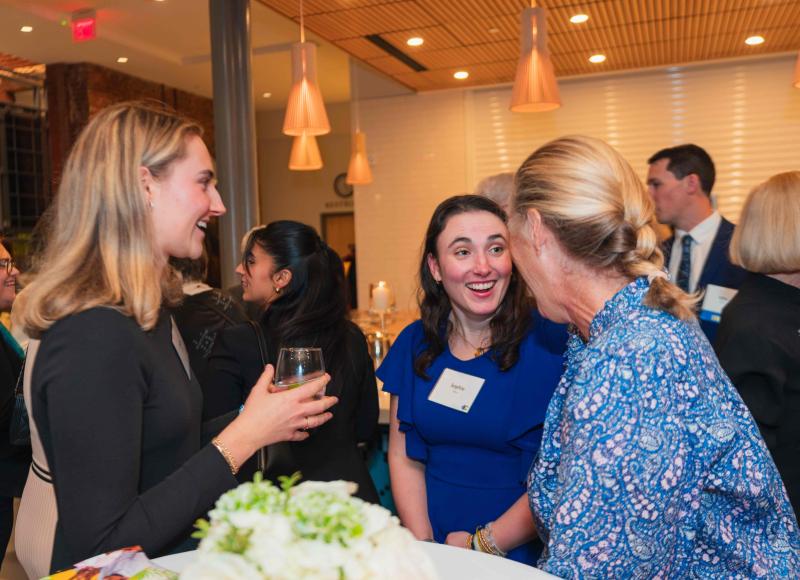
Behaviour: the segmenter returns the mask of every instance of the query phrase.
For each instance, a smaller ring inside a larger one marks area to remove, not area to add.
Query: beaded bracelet
[[[218,438],[214,438],[211,442],[214,447],[218,450],[228,464],[231,471],[234,476],[239,472],[239,467],[236,463],[231,453]]]
[[[506,557],[507,553],[499,548],[496,543],[493,536],[492,527],[493,522],[489,522],[482,530],[482,535],[487,543],[498,556],[502,557]]]

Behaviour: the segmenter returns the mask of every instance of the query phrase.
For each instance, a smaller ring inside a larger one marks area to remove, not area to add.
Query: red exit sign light
[[[73,13],[71,25],[73,42],[83,42],[95,39],[96,35],[96,17],[94,11],[82,11],[77,13]]]

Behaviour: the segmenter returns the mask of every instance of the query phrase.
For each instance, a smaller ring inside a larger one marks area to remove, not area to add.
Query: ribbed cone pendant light
[[[289,95],[283,129],[284,134],[294,136],[300,136],[304,134],[312,136],[323,135],[330,132],[330,125],[320,90],[317,83],[316,64],[316,45],[305,41],[302,0],[300,0],[300,20],[301,42],[292,44],[292,74],[293,82]]]
[[[793,81],[793,86],[800,89],[800,53],[798,53],[798,58],[796,62]]]
[[[524,10],[521,17],[521,52],[514,83],[510,108],[514,112],[539,112],[552,110],[561,106],[558,87],[551,59],[546,45],[546,13],[543,7],[531,7]]]
[[[373,179],[366,152],[366,135],[357,130],[353,137],[352,151],[347,173],[346,182],[352,185],[361,185],[371,183]]]
[[[366,135],[360,131],[360,121],[358,91],[358,68],[351,63],[350,69],[351,73],[351,93],[353,101],[352,111],[354,123],[354,132],[351,138],[351,156],[348,167],[346,179],[346,183],[352,185],[363,185],[371,183],[373,178],[366,151]]]
[[[289,169],[296,171],[307,171],[318,170],[322,168],[323,164],[316,139],[313,135],[302,134],[294,137],[292,145],[289,163]]]

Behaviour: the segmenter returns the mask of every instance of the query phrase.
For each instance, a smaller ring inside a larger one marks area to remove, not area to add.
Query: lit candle
[[[373,290],[372,298],[373,302],[373,309],[376,311],[387,311],[390,304],[390,290],[384,281],[382,281],[377,284]]]

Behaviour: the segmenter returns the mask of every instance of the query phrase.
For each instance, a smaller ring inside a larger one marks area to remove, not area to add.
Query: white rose
[[[332,482],[307,481],[300,484],[290,490],[291,496],[302,496],[317,491],[328,493],[344,498],[348,498],[356,492],[358,488],[357,483],[342,480],[330,481]]]

